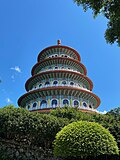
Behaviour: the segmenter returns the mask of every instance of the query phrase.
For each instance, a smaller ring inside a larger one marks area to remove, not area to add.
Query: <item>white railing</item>
[[[53,85],[55,84],[52,84],[48,85],[43,85],[40,87],[33,88],[30,90],[29,91],[29,92],[35,90],[42,88],[53,87],[62,86],[66,86],[70,87],[79,88],[83,90],[85,90],[91,92],[89,89],[81,87],[81,86],[76,85],[64,84],[66,85],[61,84]]]
[[[62,70],[69,71],[67,70],[71,71],[83,74],[83,73],[80,72],[76,70],[72,69],[62,68],[60,68],[56,69],[48,69],[42,70],[36,74],[46,72],[46,71],[50,71],[55,70],[53,71],[58,70]]]

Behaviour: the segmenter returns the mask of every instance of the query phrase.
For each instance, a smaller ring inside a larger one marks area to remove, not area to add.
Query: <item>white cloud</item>
[[[16,70],[14,71],[21,73],[21,71],[20,67],[17,66],[9,68],[12,70]]]
[[[10,98],[6,98],[6,102],[8,103],[12,103],[11,99]]]
[[[108,112],[104,110],[105,111],[97,111],[102,114],[106,114]]]

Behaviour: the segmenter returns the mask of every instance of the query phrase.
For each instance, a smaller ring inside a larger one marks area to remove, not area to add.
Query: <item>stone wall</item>
[[[0,160],[59,160],[55,158],[54,158],[52,154],[52,151],[50,150],[45,151],[41,148],[36,146],[32,146],[21,143],[15,142],[10,140],[6,140],[0,139]]]

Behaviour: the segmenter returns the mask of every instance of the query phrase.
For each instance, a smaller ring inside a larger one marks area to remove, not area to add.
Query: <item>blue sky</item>
[[[37,61],[37,57],[39,52],[46,47],[56,44],[57,39],[61,39],[62,45],[70,46],[75,49],[79,52],[83,63],[87,69],[88,77],[92,80],[94,85],[93,92],[99,96],[101,100],[101,104],[98,109],[100,111],[109,110],[116,107],[120,106],[120,49],[116,44],[112,45],[106,44],[104,37],[104,33],[107,26],[107,21],[102,15],[93,20],[92,12],[89,10],[88,12],[84,13],[81,7],[79,7],[71,0],[52,0],[48,1],[34,0],[18,0],[20,1],[12,0],[0,0],[0,78],[2,81],[0,84],[0,106],[2,107],[7,105],[11,103],[17,106],[17,100],[20,96],[26,92],[24,85],[26,81],[31,75],[31,71],[32,67]]]

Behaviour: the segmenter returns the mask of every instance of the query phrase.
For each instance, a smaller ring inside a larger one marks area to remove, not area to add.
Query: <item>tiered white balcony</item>
[[[58,70],[71,71],[83,74],[83,73],[80,72],[76,70],[72,69],[64,68],[53,69],[55,68],[51,69],[48,69],[42,70],[39,72],[37,73],[40,73],[48,71],[53,71]]]
[[[59,84],[55,85],[51,84],[47,85],[43,85],[40,87],[37,86],[33,88],[30,90],[29,91],[29,92],[33,90],[36,90],[42,88],[52,87],[63,86],[72,87],[76,88],[80,88],[87,91],[91,92],[89,89],[82,87],[78,85],[74,85],[66,84],[67,85]]]

